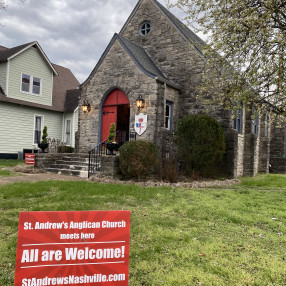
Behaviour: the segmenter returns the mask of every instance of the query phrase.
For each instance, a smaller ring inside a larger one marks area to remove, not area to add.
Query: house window
[[[30,75],[22,74],[22,83],[21,90],[25,92],[29,92],[30,86]]]
[[[242,120],[243,116],[241,108],[240,110],[236,110],[234,113],[235,116],[233,124],[233,128],[238,131],[239,134],[243,133],[242,132]]]
[[[42,129],[43,117],[41,116],[35,116],[34,131],[34,144],[37,144],[41,142]]]
[[[32,93],[36,94],[40,94],[41,79],[36,77],[33,77],[33,86]]]
[[[71,145],[71,120],[66,120],[66,126],[65,131],[66,143],[67,145]]]
[[[172,130],[172,119],[173,113],[172,115],[173,111],[173,103],[169,101],[166,101],[165,112],[165,121],[164,125],[168,130]]]
[[[148,34],[151,30],[151,26],[150,22],[146,21],[147,22],[143,22],[140,27],[140,34],[144,36]]]
[[[39,95],[41,94],[41,78],[36,77],[31,75],[29,75],[22,73],[21,84],[21,92],[24,92]]]
[[[258,117],[257,115],[256,117],[253,121],[253,133],[256,135],[258,135],[259,122]]]

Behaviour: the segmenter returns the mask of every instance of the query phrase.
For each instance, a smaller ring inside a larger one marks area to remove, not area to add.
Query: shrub
[[[171,183],[175,183],[178,182],[179,176],[179,167],[178,160],[177,160],[174,158],[170,158],[163,160],[161,163],[161,173],[162,179],[167,181]]]
[[[189,115],[181,119],[178,124],[175,141],[178,147],[180,157],[181,157],[187,170],[192,170],[193,174],[197,174],[199,171],[208,166],[217,164],[222,158],[225,151],[225,141],[223,129],[215,119],[207,115],[199,115]]]
[[[158,154],[157,147],[152,143],[147,141],[140,140],[136,141],[132,141],[126,142],[119,148],[120,160],[120,167],[122,174],[128,177],[133,177],[139,179],[144,178],[146,175],[151,173],[158,164]]]
[[[108,139],[108,143],[113,143],[115,140],[116,134],[115,130],[116,126],[115,123],[111,123],[111,125],[109,131]]]
[[[44,126],[42,135],[42,139],[41,143],[48,143],[47,136],[48,138],[47,127],[48,126]]]
[[[74,152],[74,148],[71,146],[58,146],[57,148],[57,152],[60,153],[72,153]]]

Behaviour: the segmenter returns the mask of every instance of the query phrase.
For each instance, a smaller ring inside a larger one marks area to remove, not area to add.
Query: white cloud
[[[4,12],[0,12],[0,23],[5,26],[0,28],[0,36],[1,40],[0,45],[10,47],[12,47],[37,40],[51,61],[52,62],[67,67],[73,72],[81,83],[87,78],[99,59],[115,32],[119,32],[124,23],[132,11],[138,0],[31,0],[27,0],[23,3],[19,0],[8,0],[8,9]],[[166,0],[159,0],[164,6]],[[177,16],[180,11],[176,11]]]

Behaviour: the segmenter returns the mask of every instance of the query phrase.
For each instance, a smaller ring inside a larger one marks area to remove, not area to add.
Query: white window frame
[[[44,116],[35,114],[34,117],[33,135],[33,145],[37,145],[38,143],[39,142],[35,142],[35,138],[36,139],[35,137],[36,127],[36,118],[41,118],[40,134],[40,141],[41,143],[42,133],[42,132],[44,124]]]
[[[72,146],[72,120],[70,119],[66,119],[65,122],[65,128],[64,130],[65,134],[64,132],[65,137],[65,141],[66,145],[71,146]],[[69,125],[69,132],[68,134],[67,131],[68,121],[70,122]],[[69,134],[69,144],[67,141],[68,135]]]
[[[165,104],[164,117],[164,127],[168,130],[172,130],[173,112],[173,102],[166,100]],[[167,116],[166,111],[168,105],[169,109],[169,116]],[[167,122],[168,124],[165,123]]]
[[[42,78],[39,78],[41,77],[30,75],[32,74],[22,72],[21,74],[20,87],[20,92],[23,93],[32,95],[37,96],[41,96],[42,94]],[[30,76],[29,90],[28,92],[23,90],[22,89],[22,83],[23,75]],[[40,80],[40,91],[39,95],[38,93],[33,93],[33,84],[34,78],[36,78]]]

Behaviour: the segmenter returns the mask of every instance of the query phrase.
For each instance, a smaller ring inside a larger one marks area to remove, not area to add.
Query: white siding
[[[62,140],[62,123],[63,117],[62,113],[44,110],[35,108],[0,102],[0,153],[16,153],[23,150],[24,148],[31,149],[33,146],[34,120],[35,115],[43,116],[43,127],[45,124],[48,128],[48,137]]]
[[[29,49],[23,52],[10,60],[9,73],[9,87],[8,96],[21,100],[47,105],[51,105],[52,83],[52,71],[50,67],[38,49],[31,47]],[[29,75],[34,76],[41,79],[42,90],[41,95],[37,95],[25,93],[21,92],[21,85],[22,73]]]
[[[2,88],[5,93],[6,91],[6,76],[7,68],[7,64],[6,62],[1,64],[0,65],[0,85]]]

